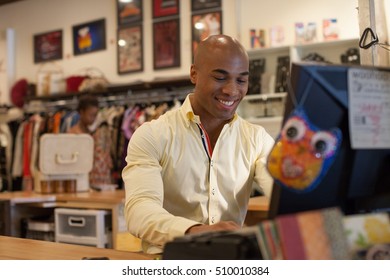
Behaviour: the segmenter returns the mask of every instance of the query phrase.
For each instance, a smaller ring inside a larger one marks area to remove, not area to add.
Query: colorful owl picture
[[[271,175],[278,184],[291,190],[299,192],[306,192],[311,190],[320,182],[332,163],[339,149],[342,139],[341,131],[337,128],[327,131],[318,128],[312,124],[302,109],[296,109],[286,121],[268,157],[267,162],[267,168]]]

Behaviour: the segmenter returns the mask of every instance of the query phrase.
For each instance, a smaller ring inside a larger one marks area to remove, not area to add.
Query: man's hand
[[[195,234],[204,232],[217,231],[224,231],[237,230],[241,228],[239,225],[234,222],[230,221],[222,221],[213,225],[196,225],[189,228],[186,232],[186,234]]]

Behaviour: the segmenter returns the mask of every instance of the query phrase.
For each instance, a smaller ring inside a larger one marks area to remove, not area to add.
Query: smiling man
[[[194,92],[189,94],[181,107],[166,113],[156,120],[145,123],[136,130],[129,142],[126,160],[127,164],[122,173],[126,191],[125,216],[129,232],[142,239],[144,251],[148,253],[161,253],[166,242],[180,235],[210,231],[239,229],[243,225],[254,180],[262,189],[267,197],[271,194],[272,180],[265,167],[267,157],[274,144],[273,138],[260,126],[251,124],[235,114],[237,107],[248,90],[249,62],[247,53],[241,44],[234,38],[224,35],[214,35],[207,38],[199,44],[190,73],[191,81],[195,85]]]

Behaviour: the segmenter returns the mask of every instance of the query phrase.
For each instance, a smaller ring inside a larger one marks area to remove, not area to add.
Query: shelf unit
[[[359,38],[352,38],[354,39],[349,39],[328,41],[300,44],[282,46],[266,48],[261,48],[248,50],[249,59],[263,58],[267,59],[266,71],[275,71],[276,61],[277,57],[286,55],[290,55],[291,62],[297,62],[301,61],[306,55],[312,52],[316,52],[325,57],[329,62],[334,63],[341,63],[340,58],[341,53],[345,52],[349,48],[358,47]]]
[[[290,63],[303,61],[306,56],[314,52],[322,56],[330,63],[341,64],[341,55],[351,48],[358,48],[359,38],[338,40],[281,46],[275,47],[254,49],[248,50],[249,60],[262,59],[266,60],[264,71],[265,75],[271,78],[276,75],[277,63],[278,57],[285,56],[290,56]],[[238,108],[238,112],[242,117],[251,122],[262,126],[275,138],[279,133],[281,127],[285,101],[286,93],[274,93],[274,87],[271,80],[268,91],[260,94],[249,94],[245,96]]]
[[[359,39],[350,39],[329,41],[319,42],[307,44],[295,45],[290,47],[290,55],[292,59],[292,62],[297,62],[302,61],[302,59],[310,53],[315,52],[323,56],[329,62],[337,64],[341,64],[340,55],[345,52],[350,48],[359,48],[358,43],[359,45]]]

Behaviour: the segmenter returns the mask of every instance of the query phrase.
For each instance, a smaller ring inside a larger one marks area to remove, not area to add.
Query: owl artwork
[[[318,128],[312,124],[302,109],[296,109],[286,121],[267,159],[267,168],[276,183],[291,190],[299,192],[306,192],[312,190],[321,180],[328,170],[334,159],[339,149],[342,139],[341,131],[337,128],[327,131]]]

